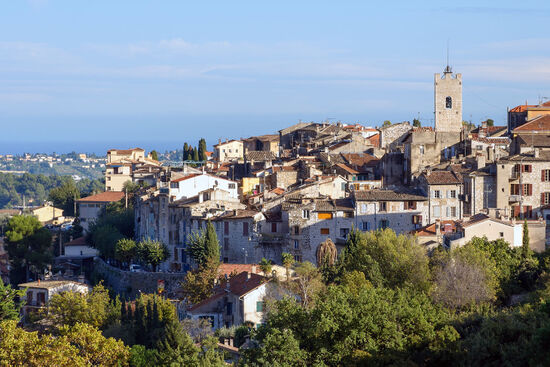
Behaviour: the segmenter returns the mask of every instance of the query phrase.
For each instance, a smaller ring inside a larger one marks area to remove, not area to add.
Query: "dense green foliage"
[[[265,324],[251,333],[255,346],[244,351],[243,366],[384,366],[388,365],[409,366],[538,366],[549,365],[550,315],[550,253],[536,255],[521,248],[512,248],[503,240],[489,241],[485,238],[475,238],[468,244],[452,251],[437,249],[429,256],[412,238],[397,236],[390,229],[366,233],[353,230],[336,264],[322,268],[323,278],[310,262],[295,265],[295,276],[291,282],[274,283],[274,287],[290,288],[292,296],[266,298]],[[311,286],[315,280],[318,286]]]
[[[5,285],[0,277],[0,321],[11,320],[19,320],[19,312],[23,301],[23,297],[26,292],[25,289],[18,290],[13,288],[9,285]]]
[[[47,229],[43,228],[37,218],[33,216],[23,215],[12,217],[8,222],[5,233],[5,246],[9,256],[11,265],[10,280],[13,284],[18,284],[26,281],[31,273],[35,276],[42,273],[51,262],[53,256],[52,247],[52,235]]]
[[[127,210],[121,203],[112,203],[107,206],[105,211],[90,225],[86,240],[99,251],[102,257],[109,259],[116,259],[116,245],[118,241],[124,238],[130,239],[134,237],[134,211],[130,206]]]
[[[79,197],[84,197],[91,194],[104,191],[104,185],[102,181],[98,179],[92,180],[86,178],[75,183],[71,176],[47,176],[40,174],[36,175],[27,173],[20,175],[0,173],[0,208],[23,205],[23,196],[25,196],[25,205],[42,205],[49,197],[51,190],[65,186],[76,187]]]

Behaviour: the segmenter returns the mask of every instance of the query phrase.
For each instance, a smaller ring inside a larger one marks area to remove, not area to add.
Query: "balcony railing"
[[[510,195],[509,200],[509,202],[513,203],[516,202],[520,202],[521,200],[521,195]]]

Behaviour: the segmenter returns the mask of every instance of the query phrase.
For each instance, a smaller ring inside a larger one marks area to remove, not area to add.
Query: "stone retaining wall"
[[[116,292],[121,295],[132,299],[136,297],[140,291],[143,293],[153,293],[157,291],[158,283],[159,280],[164,280],[165,293],[170,297],[176,297],[175,293],[181,283],[184,279],[185,273],[144,272],[135,272],[125,271],[109,265],[99,258],[94,259],[94,269],[102,279],[104,279],[106,285],[110,287]]]

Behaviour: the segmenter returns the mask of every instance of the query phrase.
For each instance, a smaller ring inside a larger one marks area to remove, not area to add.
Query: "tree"
[[[189,151],[189,146],[187,142],[184,143],[183,152],[183,160],[185,161],[189,159],[188,157]]]
[[[144,263],[148,263],[153,267],[153,271],[157,271],[157,266],[166,259],[169,255],[167,247],[163,243],[149,239],[147,239],[138,243],[137,248],[137,252],[138,256]]]
[[[292,330],[286,329],[274,329],[272,332],[266,335],[261,346],[258,350],[250,349],[245,349],[245,359],[252,360],[260,366],[287,367],[293,367],[306,366],[306,353],[300,349],[299,343],[294,336]]]
[[[158,154],[156,150],[152,150],[150,153],[151,155],[151,159],[158,161],[159,160],[158,158]]]
[[[270,275],[271,275],[272,268],[272,264],[271,261],[264,258],[263,257],[259,263],[259,265],[261,270],[264,274],[266,277]]]
[[[487,119],[486,122],[488,127],[490,127],[494,126],[494,120],[492,119]]]
[[[307,307],[311,304],[318,292],[324,288],[321,278],[321,275],[317,268],[310,262],[306,261],[298,264],[295,268],[296,279],[291,286],[300,298],[301,302],[304,307]]]
[[[442,303],[451,308],[458,308],[490,301],[494,298],[494,290],[489,285],[486,278],[486,273],[476,264],[470,264],[459,257],[455,256],[448,261],[438,272],[435,277],[435,287],[433,296],[436,301]]]
[[[76,216],[76,213],[74,211],[74,204],[76,200],[80,198],[80,192],[76,186],[73,180],[67,181],[61,186],[51,189],[49,193],[49,200],[53,202],[54,206],[58,207],[63,209],[66,216]]]
[[[421,127],[421,122],[420,120],[415,118],[414,120],[413,118],[413,127],[419,127],[417,128]]]
[[[5,285],[0,277],[0,321],[11,320],[19,320],[20,309],[23,302],[23,297],[27,291],[25,289],[19,290],[14,289],[9,285]]]
[[[182,292],[186,301],[190,304],[195,304],[211,296],[216,280],[218,277],[218,271],[219,263],[211,261],[198,268],[191,271],[188,271],[182,284]]]
[[[283,252],[281,256],[282,258],[282,263],[285,268],[286,272],[286,281],[289,282],[290,280],[290,268],[294,263],[294,258],[291,253]]]
[[[179,366],[198,365],[198,351],[189,335],[184,332],[181,324],[177,321],[173,320],[166,325],[163,339],[158,342],[156,346],[157,365],[170,366],[175,365]]]
[[[193,159],[195,162],[199,161],[199,153],[198,149],[194,149],[193,152]]]
[[[331,266],[335,264],[337,256],[337,250],[335,245],[330,238],[328,238],[318,246],[316,255],[317,261],[318,266]]]
[[[126,238],[123,238],[116,242],[115,249],[115,258],[123,263],[129,264],[136,256],[137,252],[137,246],[134,240]]]
[[[59,328],[65,326],[74,326],[79,323],[83,323],[88,324],[95,328],[99,328],[104,329],[121,317],[121,304],[118,298],[111,300],[107,289],[100,283],[94,287],[89,294],[85,294],[73,291],[62,292],[53,295],[49,301],[47,317],[51,324]]]
[[[523,230],[522,249],[522,255],[524,259],[527,258],[530,252],[529,247],[530,242],[528,224],[526,219],[525,218],[523,225]]]
[[[219,263],[220,255],[220,251],[219,242],[214,227],[210,221],[207,224],[206,231],[193,232],[189,235],[187,251],[199,268],[203,267],[207,264]]]
[[[386,120],[383,122],[383,127],[386,127],[391,126],[392,123],[390,122],[392,121]]]
[[[12,267],[10,279],[15,284],[26,281],[30,272],[37,274],[42,273],[51,262],[53,256],[51,244],[51,233],[46,229],[41,227],[40,223],[36,217],[24,215],[22,216],[14,216],[8,223],[6,230],[7,251],[9,256]]]
[[[207,160],[206,153],[207,147],[206,142],[204,138],[202,138],[199,140],[198,149],[198,157],[200,161],[205,161]]]
[[[375,286],[381,286],[390,288],[401,287],[409,287],[420,290],[427,290],[430,286],[430,276],[426,251],[422,246],[418,245],[413,237],[402,235],[398,235],[391,229],[363,232],[353,229],[348,235],[345,248],[341,252],[337,265],[340,275],[355,270],[363,272],[366,278]]]

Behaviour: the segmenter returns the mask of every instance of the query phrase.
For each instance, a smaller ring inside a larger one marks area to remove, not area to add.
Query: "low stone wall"
[[[94,259],[94,271],[98,274],[100,278],[104,279],[106,285],[112,288],[114,291],[122,296],[132,299],[136,297],[140,292],[145,293],[153,293],[157,292],[158,280],[164,280],[165,293],[170,297],[175,297],[180,284],[184,279],[185,273],[144,272],[135,272],[125,271],[109,265],[99,258]]]

